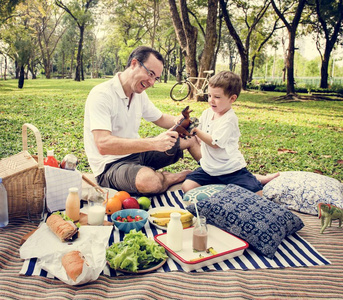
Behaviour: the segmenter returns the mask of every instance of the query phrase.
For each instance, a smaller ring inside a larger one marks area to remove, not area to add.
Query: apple
[[[139,204],[141,209],[146,210],[148,210],[151,204],[151,200],[147,197],[143,197],[145,196],[138,198],[138,200],[137,200]]]
[[[138,202],[135,198],[131,197],[130,197],[126,199],[122,202],[122,205],[123,209],[139,209],[140,207]]]

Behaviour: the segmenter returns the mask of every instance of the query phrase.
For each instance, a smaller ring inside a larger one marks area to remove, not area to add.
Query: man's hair
[[[242,88],[242,82],[240,76],[232,72],[228,71],[223,71],[219,73],[210,78],[209,82],[209,86],[213,87],[214,88],[218,87],[223,89],[225,95],[229,96],[230,97],[233,95],[237,95],[238,98]]]
[[[143,63],[149,58],[150,54],[152,54],[159,60],[164,64],[164,60],[163,57],[158,51],[146,46],[140,46],[138,47],[132,51],[129,57],[127,62],[126,69],[130,67],[132,59],[137,59],[138,61]]]

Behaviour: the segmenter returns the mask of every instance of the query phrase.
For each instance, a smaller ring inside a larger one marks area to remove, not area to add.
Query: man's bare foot
[[[265,175],[261,175],[257,174],[254,176],[260,181],[262,185],[265,185],[266,184],[280,175],[280,173],[278,172],[276,173],[269,174]]]
[[[175,173],[171,173],[166,171],[164,171],[161,173],[165,176],[164,177],[169,179],[173,183],[170,185],[173,185],[184,181],[187,175],[193,171],[190,170],[186,170],[179,172]]]

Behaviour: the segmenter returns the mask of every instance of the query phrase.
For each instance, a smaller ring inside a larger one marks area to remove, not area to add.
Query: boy
[[[240,133],[238,123],[238,119],[232,108],[232,104],[236,101],[241,91],[242,83],[239,76],[229,71],[222,71],[210,79],[208,89],[208,103],[211,106],[202,113],[199,126],[192,130],[201,141],[201,152],[200,167],[186,176],[186,179],[182,185],[183,192],[186,192],[197,187],[210,184],[235,184],[254,192],[262,196],[262,191],[263,187],[260,181],[246,169],[246,162],[243,156],[239,150],[239,141]],[[271,180],[279,175],[279,173],[268,175],[265,183]]]

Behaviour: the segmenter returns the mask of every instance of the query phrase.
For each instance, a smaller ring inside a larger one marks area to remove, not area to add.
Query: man
[[[170,186],[183,181],[190,171],[186,170],[178,173],[162,172],[157,170],[178,161],[183,155],[183,150],[187,149],[197,162],[200,158],[200,147],[195,137],[188,139],[180,139],[177,132],[170,130],[180,118],[162,113],[149,99],[145,90],[154,85],[155,81],[159,81],[163,68],[164,61],[162,55],[152,48],[140,46],[131,53],[124,71],[116,74],[114,78],[95,87],[91,91],[86,101],[84,127],[84,138],[85,150],[92,170],[99,185],[125,191],[131,194],[157,194],[166,191]],[[142,117],[158,126],[168,130],[155,137],[149,138],[140,138],[138,132]]]

